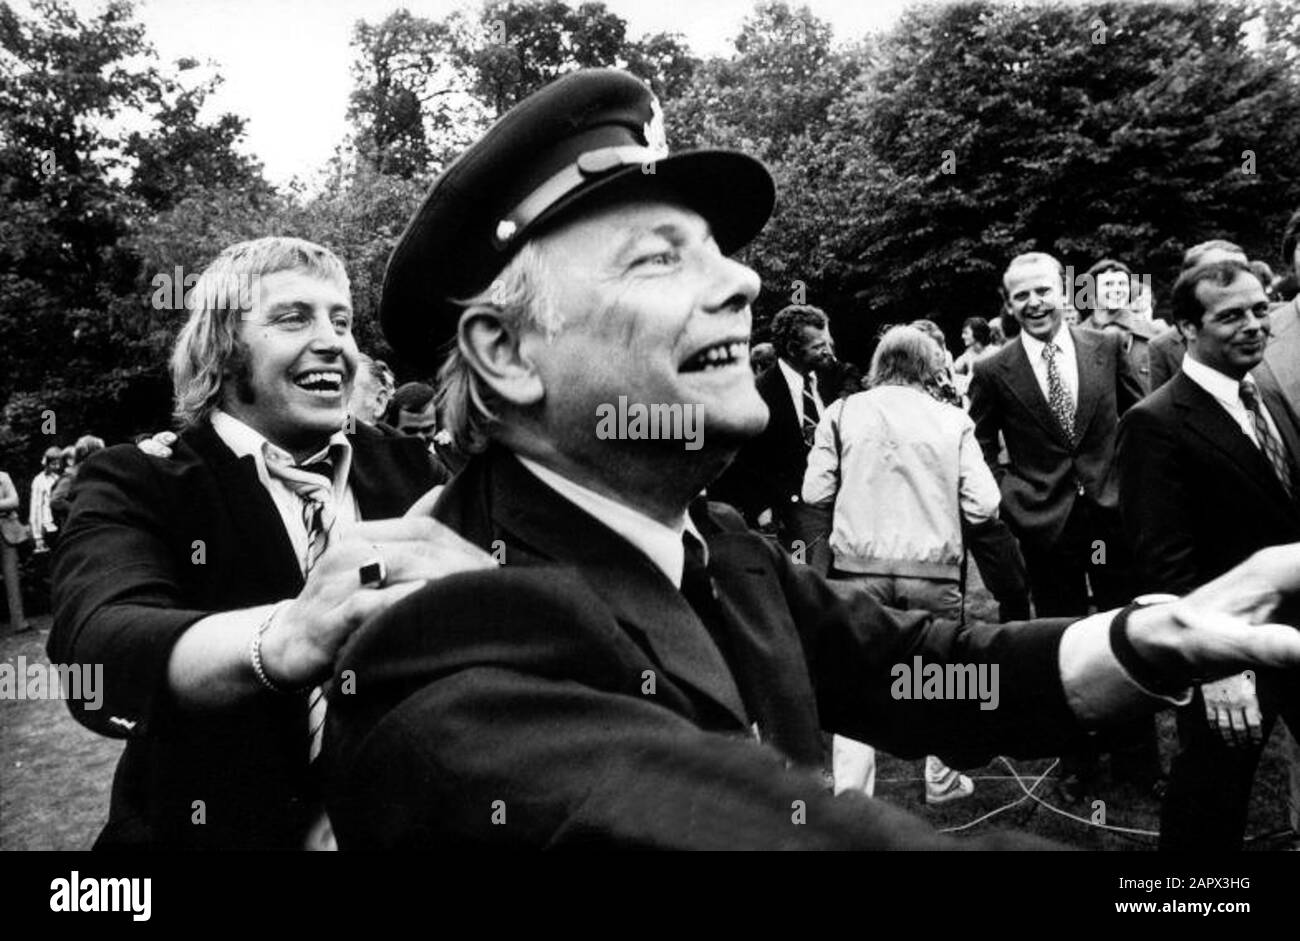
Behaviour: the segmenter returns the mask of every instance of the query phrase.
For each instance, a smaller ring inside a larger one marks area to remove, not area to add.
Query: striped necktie
[[[280,481],[299,498],[302,505],[302,519],[307,538],[307,548],[301,564],[305,581],[328,546],[336,516],[333,488],[333,466],[328,457],[300,466],[286,462],[284,452],[273,452],[269,450],[264,451],[268,473]],[[308,749],[309,761],[315,761],[320,751],[327,708],[326,693],[327,683],[312,688],[308,700]]]
[[[801,431],[806,446],[810,448],[813,444],[816,429],[820,419],[820,412],[813,391],[813,383],[816,376],[811,370],[803,374],[802,413]]]
[[[1250,378],[1240,383],[1240,396],[1243,403],[1251,414],[1258,444],[1288,496],[1294,497],[1293,483],[1290,466],[1281,442],[1271,429],[1265,417],[1257,386]]]

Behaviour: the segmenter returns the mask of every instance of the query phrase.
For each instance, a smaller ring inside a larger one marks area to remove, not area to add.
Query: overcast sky
[[[226,83],[211,101],[210,113],[230,111],[248,119],[245,148],[261,159],[272,183],[283,184],[296,175],[308,178],[326,162],[345,133],[351,59],[349,41],[353,24],[361,18],[376,24],[392,11],[404,7],[415,14],[438,19],[461,7],[478,8],[479,3],[449,0],[143,0],[137,4],[137,18],[146,25],[148,36],[166,64],[185,56],[214,60]],[[606,5],[628,22],[630,37],[666,30],[682,33],[696,54],[725,53],[754,0],[606,0]],[[908,0],[802,0],[820,17],[833,24],[837,41],[891,26]],[[101,0],[72,0],[81,15],[92,15],[103,7]],[[25,13],[31,12],[24,0],[12,4]]]

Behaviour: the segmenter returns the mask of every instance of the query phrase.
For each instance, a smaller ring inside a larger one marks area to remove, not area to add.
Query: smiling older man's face
[[[548,435],[573,457],[598,461],[608,456],[610,443],[596,437],[597,409],[626,395],[629,404],[703,406],[704,445],[735,447],[764,428],[768,409],[757,392],[749,364],[750,304],[761,287],[754,271],[722,255],[705,220],[694,211],[666,202],[640,200],[597,210],[570,223],[546,238],[554,302],[564,324],[549,340],[540,330],[526,333],[521,351],[537,365],[545,390],[543,419]],[[681,443],[663,442],[680,450]]]

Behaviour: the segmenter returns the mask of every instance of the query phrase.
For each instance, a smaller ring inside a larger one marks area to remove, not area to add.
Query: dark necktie
[[[1246,380],[1240,384],[1240,397],[1251,415],[1259,447],[1269,462],[1288,496],[1293,496],[1293,485],[1290,467],[1282,443],[1272,431],[1263,413],[1263,406],[1256,386],[1253,381]]]
[[[684,561],[681,590],[687,601],[709,628],[711,633],[715,633],[715,625],[709,622],[716,616],[716,592],[706,564],[704,547],[694,535],[688,532],[683,534]]]
[[[1062,351],[1053,341],[1044,345],[1043,354],[1047,368],[1049,406],[1057,419],[1068,440],[1073,441],[1074,433],[1074,415],[1075,407],[1063,381],[1058,362],[1058,356]]]
[[[813,384],[814,374],[811,370],[803,374],[802,410],[803,414],[801,426],[802,435],[806,446],[811,447],[814,441],[815,432],[820,419],[820,413],[813,392]]]

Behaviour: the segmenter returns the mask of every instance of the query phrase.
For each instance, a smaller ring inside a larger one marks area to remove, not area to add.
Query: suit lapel
[[[1052,411],[1040,387],[1022,341],[1017,338],[1010,343],[1009,356],[1001,362],[1001,371],[1008,389],[1054,438],[1068,449],[1071,443],[1066,440],[1064,432]]]
[[[1078,391],[1075,422],[1076,440],[1082,438],[1096,408],[1106,378],[1104,368],[1105,358],[1102,334],[1090,335],[1086,332],[1067,327],[1070,331],[1075,346],[1078,378]]]
[[[251,455],[239,458],[225,445],[209,424],[185,434],[191,445],[209,464],[225,497],[229,517],[237,533],[240,549],[257,559],[248,568],[261,574],[269,585],[293,586],[292,593],[297,594],[303,583],[300,565],[279,512],[257,475],[256,463]]]
[[[742,729],[749,725],[743,701],[727,663],[707,629],[680,592],[646,556],[614,532],[541,482],[511,455],[500,450],[486,457],[491,525],[507,542],[540,559],[575,566],[623,627],[672,677],[723,709]],[[464,473],[451,485],[459,491],[470,484]]]
[[[691,513],[709,546],[709,566],[725,626],[726,653],[749,715],[758,727],[762,739],[795,761],[816,768],[826,763],[821,744],[821,729],[815,701],[805,693],[814,686],[777,576],[763,550],[750,533],[719,530],[701,504]]]
[[[1174,402],[1189,432],[1201,438],[1220,451],[1234,463],[1245,477],[1268,491],[1274,500],[1283,506],[1292,506],[1292,502],[1287,496],[1267,459],[1213,397],[1181,372],[1172,382],[1177,383],[1174,390]]]

